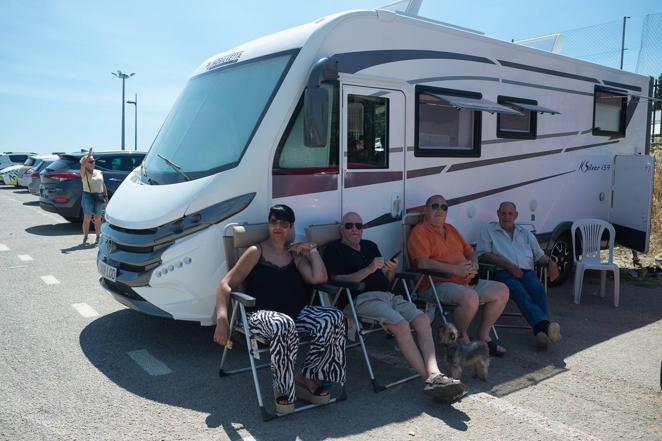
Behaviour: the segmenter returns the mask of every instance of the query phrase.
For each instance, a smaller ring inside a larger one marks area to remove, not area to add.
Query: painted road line
[[[60,284],[59,280],[54,277],[55,276],[49,275],[45,275],[47,276],[41,276],[42,281],[48,285]]]
[[[24,262],[31,261],[35,260],[29,255],[18,255],[19,260],[23,261]]]
[[[243,424],[239,423],[231,423],[231,424],[233,428],[241,438],[242,441],[256,441],[256,440],[250,433]],[[299,437],[297,436],[296,440],[299,440]]]
[[[0,251],[9,251],[10,249],[10,248],[3,244],[0,244]]]
[[[567,440],[579,440],[600,441],[598,438],[560,422],[546,417],[541,414],[528,409],[513,404],[504,399],[498,398],[484,392],[480,392],[469,396],[470,399],[486,404],[494,409],[501,415],[506,414],[552,434],[560,439]]]
[[[150,375],[154,376],[165,375],[172,373],[172,370],[168,368],[165,364],[153,356],[145,349],[126,352],[143,370],[144,370]]]
[[[82,317],[87,318],[95,317],[99,316],[99,313],[86,303],[75,303],[77,304],[72,304],[72,306]]]

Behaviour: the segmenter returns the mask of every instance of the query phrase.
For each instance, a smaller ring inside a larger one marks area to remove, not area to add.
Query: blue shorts
[[[106,205],[104,200],[103,193],[93,193],[83,192],[81,202],[84,215],[102,215]]]

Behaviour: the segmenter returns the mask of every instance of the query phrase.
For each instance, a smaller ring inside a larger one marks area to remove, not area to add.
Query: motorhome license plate
[[[105,278],[110,280],[114,282],[116,281],[117,272],[117,268],[114,267],[107,264],[103,262],[99,261],[98,264],[98,269],[100,274]]]

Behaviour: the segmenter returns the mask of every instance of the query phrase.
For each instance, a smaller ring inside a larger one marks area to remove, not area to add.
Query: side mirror
[[[326,146],[327,142],[330,113],[329,98],[329,90],[321,86],[323,82],[336,81],[338,77],[338,62],[334,57],[328,58],[324,57],[317,61],[312,68],[307,83],[307,87],[304,94],[304,146],[317,148]]]
[[[319,86],[307,88],[304,94],[304,145],[313,148],[325,147],[327,143],[329,119],[329,93],[327,89]]]

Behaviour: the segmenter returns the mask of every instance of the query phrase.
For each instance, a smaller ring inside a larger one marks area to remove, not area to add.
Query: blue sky
[[[187,2],[168,2],[153,0],[116,1],[112,2],[68,0],[1,0],[0,8],[0,151],[72,151],[82,147],[93,146],[100,150],[119,148],[121,131],[121,81],[110,74],[117,69],[137,74],[126,83],[127,100],[138,92],[138,149],[147,150],[172,104],[193,70],[208,57],[254,38],[304,23],[328,14],[351,9],[370,9],[386,4],[389,0],[279,1],[255,0],[194,0]],[[489,36],[505,40],[525,38],[622,19],[624,15],[632,16],[627,27],[625,68],[634,71],[643,17],[647,14],[662,12],[662,4],[657,0],[546,0],[480,0],[472,3],[428,0],[423,2],[421,15],[482,31]],[[133,106],[126,105],[126,145],[133,149]]]

